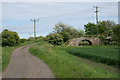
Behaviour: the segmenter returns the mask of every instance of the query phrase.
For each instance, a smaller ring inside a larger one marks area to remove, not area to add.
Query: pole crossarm
[[[36,38],[36,22],[40,20],[38,19],[31,19],[31,20],[34,24],[34,38]]]

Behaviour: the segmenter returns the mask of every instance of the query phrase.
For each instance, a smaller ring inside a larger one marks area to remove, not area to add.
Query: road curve
[[[33,45],[37,44],[36,43],[32,43],[34,44],[31,44],[24,46],[18,48],[13,51],[11,57],[10,62],[8,66],[4,71],[2,75],[3,78],[55,78],[48,66],[42,61],[38,58],[29,53],[28,49]]]

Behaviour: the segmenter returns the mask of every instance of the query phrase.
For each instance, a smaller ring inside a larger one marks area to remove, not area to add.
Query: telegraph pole
[[[33,20],[34,26],[34,38],[36,38],[36,22],[40,20],[38,19],[31,19],[32,22]]]
[[[99,13],[98,8],[100,7],[97,6],[93,8],[96,8],[95,14],[96,12],[96,17],[97,29],[97,43],[99,46],[99,38],[98,25],[98,11]]]

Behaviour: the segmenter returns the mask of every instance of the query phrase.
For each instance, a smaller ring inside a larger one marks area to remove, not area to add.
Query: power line
[[[34,38],[36,38],[36,22],[40,20],[38,19],[31,19],[32,22],[33,20],[34,26]]]
[[[71,13],[66,13],[58,15],[51,16],[45,17],[40,17],[44,19],[45,18],[53,18],[65,16],[68,15],[66,16],[72,15],[76,15],[80,14],[80,12],[84,13],[81,11],[91,11],[91,8],[86,8],[88,9],[84,9],[77,12],[71,12],[73,13],[69,12]],[[87,12],[83,14],[89,14]]]
[[[96,6],[93,8],[96,8],[95,14],[96,12],[96,17],[97,29],[97,42],[99,46],[99,38],[98,25],[98,11],[99,13],[98,8],[100,7]]]

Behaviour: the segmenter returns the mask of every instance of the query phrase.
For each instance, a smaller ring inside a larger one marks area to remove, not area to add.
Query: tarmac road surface
[[[5,78],[55,78],[50,69],[45,63],[38,58],[29,53],[28,49],[33,45],[37,44],[38,43],[35,43],[31,44],[24,46],[18,48],[13,51],[11,57],[10,62],[8,66],[3,72],[2,77]]]

